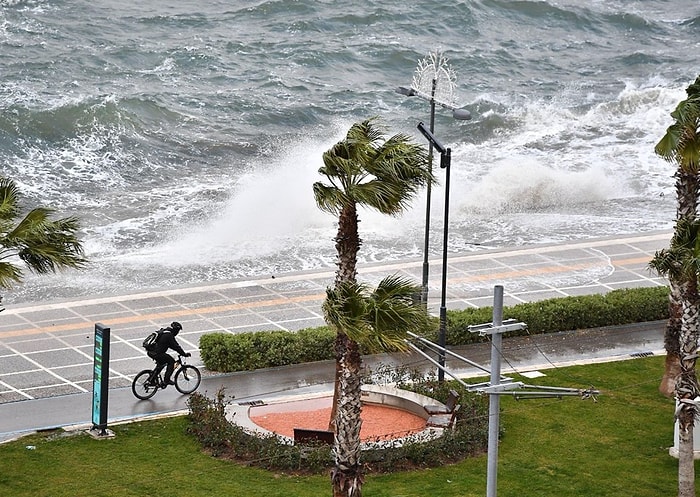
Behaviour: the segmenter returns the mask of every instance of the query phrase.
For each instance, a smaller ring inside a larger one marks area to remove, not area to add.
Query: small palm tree
[[[671,114],[674,122],[667,130],[665,134],[655,147],[655,153],[676,166],[675,183],[677,199],[677,220],[691,220],[696,219],[700,188],[700,134],[698,130],[700,123],[700,76],[686,90],[688,98],[680,102]],[[680,371],[680,359],[679,338],[681,326],[681,306],[680,287],[683,283],[676,279],[674,275],[669,274],[669,318],[664,337],[666,356],[665,373],[659,389],[665,395],[670,397],[674,395],[676,378]]]
[[[20,194],[15,182],[6,178],[0,178],[0,288],[9,289],[23,280],[23,269],[16,263],[20,261],[36,274],[46,274],[65,268],[81,268],[86,264],[81,243],[76,236],[80,226],[75,216],[54,220],[50,218],[54,211],[47,208],[33,208],[22,219],[19,201]]]
[[[694,448],[694,423],[699,411],[696,402],[700,395],[700,388],[696,373],[700,319],[700,295],[698,291],[698,278],[700,278],[700,220],[689,220],[683,219],[678,221],[670,247],[657,252],[650,263],[651,268],[677,282],[681,304],[681,312],[679,342],[680,371],[676,378],[675,392],[678,408],[676,412],[679,431],[679,468],[678,473],[679,497],[695,497]]]
[[[356,283],[357,254],[361,246],[358,225],[357,206],[362,205],[388,215],[397,215],[404,211],[420,189],[435,180],[429,167],[425,148],[415,144],[407,135],[397,134],[385,140],[382,127],[377,124],[376,117],[352,125],[345,138],[323,154],[323,165],[318,172],[327,179],[327,183],[318,182],[313,185],[315,200],[321,210],[338,216],[338,228],[335,240],[338,262],[335,280],[336,290],[346,283]],[[341,399],[354,398],[353,384],[343,379],[357,377],[359,382],[360,352],[358,343],[352,339],[345,328],[337,326],[334,350],[336,361],[336,376],[333,408],[329,427],[338,433],[336,428]],[[343,460],[337,459],[333,479],[334,496],[359,495],[362,481],[358,452],[349,467]],[[340,422],[356,425],[359,440],[359,411],[350,411],[349,415]]]
[[[354,343],[359,344],[369,352],[407,350],[406,340],[407,332],[424,333],[431,327],[431,321],[424,307],[415,305],[413,300],[415,292],[421,288],[398,276],[389,276],[380,282],[377,288],[370,292],[367,286],[349,281],[328,289],[323,309],[326,322],[339,333],[343,333]],[[360,470],[361,390],[361,357],[357,348],[342,356],[341,374],[339,381],[341,394],[337,402],[336,430],[334,450],[336,464],[331,476],[335,496],[361,496],[362,475]]]

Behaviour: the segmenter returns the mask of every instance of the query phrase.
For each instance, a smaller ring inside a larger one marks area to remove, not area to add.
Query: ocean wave
[[[353,122],[378,115],[391,133],[404,132],[425,144],[415,125],[430,118],[429,102],[396,94],[396,86],[409,86],[418,61],[437,48],[446,54],[457,77],[453,100],[472,112],[472,121],[454,121],[448,109],[436,108],[435,134],[453,150],[450,251],[561,240],[658,228],[673,219],[673,177],[669,165],[655,156],[652,148],[671,121],[670,115],[692,77],[682,56],[698,22],[696,0],[677,0],[671,13],[665,1],[630,2],[526,1],[485,0],[462,2],[420,0],[409,5],[372,0],[348,0],[340,10],[329,2],[278,0],[235,3],[156,0],[127,5],[104,0],[87,3],[0,0],[0,41],[4,79],[0,86],[0,159],[3,173],[16,179],[31,203],[53,206],[83,221],[86,249],[94,264],[84,273],[31,280],[18,299],[61,297],[270,274],[291,270],[333,267],[336,220],[315,208],[311,189],[324,151],[341,138]],[[399,220],[362,211],[360,260],[373,261],[421,255],[426,196],[424,191]],[[440,230],[444,185],[433,187],[432,224]],[[440,241],[434,236],[429,251],[440,254]]]
[[[590,27],[590,12],[586,9],[581,10],[578,4],[574,7],[573,5],[566,8],[559,3],[554,4],[547,1],[539,0],[523,0],[519,1],[497,0],[485,0],[480,3],[485,7],[491,9],[499,15],[507,17],[523,18],[523,17],[532,19],[539,23],[550,24],[554,22],[569,26],[573,26],[579,29]]]

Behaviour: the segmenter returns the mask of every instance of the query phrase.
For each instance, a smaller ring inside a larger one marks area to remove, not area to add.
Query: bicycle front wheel
[[[177,372],[175,376],[175,386],[178,391],[183,394],[189,394],[195,391],[198,387],[201,381],[201,373],[195,366],[187,365],[183,365]]]
[[[149,380],[153,372],[152,370],[143,370],[135,377],[132,383],[132,392],[138,399],[145,400],[149,399],[154,396],[158,389],[158,384],[152,384]]]

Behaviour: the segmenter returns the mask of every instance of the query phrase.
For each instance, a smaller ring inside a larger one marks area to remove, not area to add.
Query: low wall
[[[428,405],[442,405],[441,403],[429,397],[390,386],[376,385],[362,385],[362,403],[381,405],[404,410],[427,420],[429,416],[423,406]],[[280,442],[291,445],[295,444],[293,438],[275,434],[261,427],[253,422],[250,417],[250,404],[234,404],[226,407],[226,416],[229,421],[243,428],[253,434],[264,436],[276,435]],[[362,444],[362,449],[373,448],[388,443],[396,445],[408,440],[425,440],[437,438],[442,435],[444,428],[427,427],[420,432],[403,438],[377,442],[367,442]],[[320,394],[291,396],[271,400],[264,405],[281,404],[296,401],[331,396],[330,392]]]

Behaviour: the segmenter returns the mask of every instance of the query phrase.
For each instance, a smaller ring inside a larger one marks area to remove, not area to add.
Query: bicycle
[[[164,368],[157,371],[158,367],[156,365],[156,369],[147,369],[142,371],[137,374],[132,383],[132,392],[139,400],[147,400],[154,396],[159,389],[165,389],[167,386],[164,381],[162,372]],[[195,391],[201,383],[201,374],[198,368],[192,365],[186,364],[183,356],[178,355],[173,374],[176,389],[183,394],[189,394]]]

